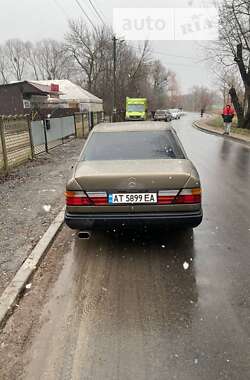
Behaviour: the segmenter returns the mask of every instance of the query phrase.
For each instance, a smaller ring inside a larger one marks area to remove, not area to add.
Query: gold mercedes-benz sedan
[[[201,188],[199,176],[195,167],[188,158],[174,129],[163,123],[144,122],[140,123],[130,123],[102,124],[95,127],[90,134],[68,181],[66,189],[66,204],[65,221],[70,228],[82,231],[92,230],[94,226],[140,223],[145,224],[157,222],[163,225],[174,225],[188,227],[196,227],[202,222]]]

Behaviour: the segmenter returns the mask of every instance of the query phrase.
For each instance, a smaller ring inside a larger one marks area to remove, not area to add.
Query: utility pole
[[[114,36],[112,40],[113,40],[113,93],[112,110],[112,122],[115,122],[116,120],[116,83],[116,72],[117,50],[117,41],[118,39]]]

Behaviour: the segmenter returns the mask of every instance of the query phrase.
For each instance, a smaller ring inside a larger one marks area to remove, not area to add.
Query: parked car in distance
[[[178,120],[176,119],[180,119],[181,115],[181,113],[179,109],[169,109],[169,111],[171,114],[173,119]]]
[[[70,228],[79,230],[83,232],[90,231],[96,226],[115,225],[159,223],[160,226],[173,225],[196,228],[202,220],[201,188],[199,176],[197,171],[192,163],[187,157],[174,129],[165,124],[152,124],[152,122],[145,122],[131,123],[124,123],[104,124],[94,127],[90,134],[68,181],[66,188],[66,204],[65,221]]]
[[[172,116],[170,112],[167,110],[156,110],[156,111],[154,115],[154,121],[163,121],[170,122],[172,120]]]
[[[165,110],[167,113],[170,120],[171,122],[173,119],[173,117],[169,109]]]

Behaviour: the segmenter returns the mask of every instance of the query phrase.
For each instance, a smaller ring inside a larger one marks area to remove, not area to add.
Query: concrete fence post
[[[63,130],[64,120],[63,122],[63,117],[61,117],[60,120],[60,126],[61,134],[62,144],[64,144],[64,139]]]
[[[90,116],[89,112],[85,112],[84,115],[84,124],[85,132],[84,137],[86,138],[88,135],[90,131]]]
[[[75,135],[75,139],[77,136],[77,127],[76,120],[76,116],[75,112],[73,116],[74,118],[74,125]]]
[[[33,144],[32,130],[31,121],[30,115],[27,115],[26,119],[27,121],[29,136],[30,144],[31,152],[31,156],[33,160],[35,156],[34,142]]]
[[[46,125],[46,121],[44,118],[43,123],[44,134],[45,144],[45,150],[47,154],[48,152],[48,145],[47,136]]]
[[[87,115],[87,119],[88,131],[92,130],[91,129],[91,114],[89,111]]]
[[[84,117],[84,113],[81,113],[82,127],[83,137],[84,139],[85,133],[85,128]]]
[[[88,129],[92,130],[94,126],[94,113],[92,112],[90,112],[90,128]]]
[[[3,117],[0,116],[0,131],[2,147],[3,160],[4,166],[4,174],[7,175],[8,175],[9,169],[8,164],[8,160],[6,144],[5,139],[5,131]]]
[[[75,136],[78,138],[83,138],[84,136],[84,121],[83,114],[82,112],[78,112],[74,114],[74,120],[75,132]]]

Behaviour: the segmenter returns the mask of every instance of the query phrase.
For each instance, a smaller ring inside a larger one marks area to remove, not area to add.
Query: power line
[[[192,57],[187,56],[175,55],[166,53],[153,50],[152,52],[155,54],[160,54],[166,56],[174,57],[179,58],[189,59],[194,60],[194,58]]]
[[[89,22],[93,27],[95,30],[95,26],[91,19],[88,15],[86,11],[84,9],[79,1],[80,0],[75,0],[75,1],[81,10],[82,12],[85,16]]]
[[[62,6],[57,0],[54,0],[54,2],[56,5],[61,11],[65,16],[67,20],[69,19],[68,15],[66,11]]]
[[[194,61],[196,60],[192,57],[186,56],[177,55],[169,54],[167,53],[154,50],[152,50],[153,55],[154,54],[158,54],[162,55],[167,56],[178,58],[179,58],[189,59]],[[136,50],[140,51],[142,50],[136,47],[132,47]]]
[[[169,62],[161,61],[163,64],[172,66],[176,65],[179,66],[192,67],[197,69],[197,67],[193,64],[185,64],[174,62],[176,63],[172,62]]]
[[[103,24],[106,25],[106,24],[100,12],[94,4],[92,0],[88,0],[91,6],[98,17]]]

